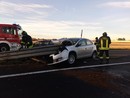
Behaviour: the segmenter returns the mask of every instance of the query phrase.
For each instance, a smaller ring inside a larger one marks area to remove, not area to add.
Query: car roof
[[[73,39],[71,40],[75,39],[79,40],[84,39],[88,39],[86,38],[67,38],[68,40],[71,39],[69,40]]]
[[[71,41],[72,40],[78,40],[76,41],[84,39],[90,40],[91,39],[83,38],[62,38],[58,40],[61,42],[69,40]]]
[[[61,41],[62,45],[64,43],[68,43],[71,42],[72,46],[73,45],[75,44],[79,41],[84,39],[87,40],[89,39],[83,38],[67,38]],[[71,44],[69,44],[69,45],[70,45]],[[69,41],[69,42],[68,42],[68,41]]]
[[[84,39],[82,38],[66,38],[69,39]]]

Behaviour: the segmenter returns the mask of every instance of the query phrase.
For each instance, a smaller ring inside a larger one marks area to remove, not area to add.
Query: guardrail
[[[36,47],[29,49],[25,49],[18,51],[13,51],[1,52],[0,55],[0,60],[7,60],[16,59],[30,57],[39,56],[43,56],[57,53],[59,48],[59,46],[57,45],[49,45],[51,46],[46,46]]]

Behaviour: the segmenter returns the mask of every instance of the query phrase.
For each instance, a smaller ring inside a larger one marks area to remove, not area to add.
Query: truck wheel
[[[7,45],[1,44],[0,47],[0,52],[10,51],[9,50],[9,46]]]
[[[76,55],[74,53],[70,53],[68,59],[68,64],[73,65],[76,61]]]

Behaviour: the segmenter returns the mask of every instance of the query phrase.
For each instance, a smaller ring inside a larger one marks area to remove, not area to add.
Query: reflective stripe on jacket
[[[100,41],[99,46],[100,44],[99,49],[102,50],[109,50],[109,46],[110,42],[109,40],[111,40],[107,37],[101,37],[99,43]]]

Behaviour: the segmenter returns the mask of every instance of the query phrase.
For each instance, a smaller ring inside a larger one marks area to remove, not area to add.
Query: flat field
[[[111,49],[130,49],[130,42],[112,42],[110,46]]]

